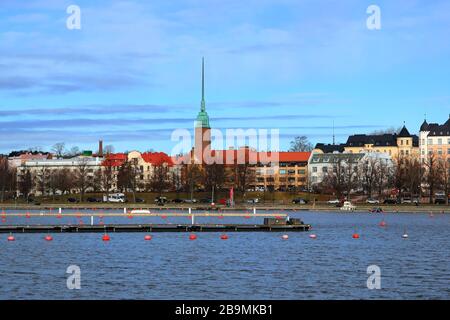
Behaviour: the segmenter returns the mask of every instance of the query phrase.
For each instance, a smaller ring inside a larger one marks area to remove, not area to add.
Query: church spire
[[[206,111],[205,95],[204,80],[204,58],[202,58],[202,92],[201,105],[201,109],[197,117],[195,126],[197,127],[206,128],[210,128],[208,115]]]
[[[205,112],[205,99],[204,80],[204,56],[202,59],[202,93],[201,108],[201,112]]]

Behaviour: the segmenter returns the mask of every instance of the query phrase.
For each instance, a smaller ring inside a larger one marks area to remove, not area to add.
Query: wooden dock
[[[292,231],[294,232],[310,230],[311,225],[307,224],[299,224],[291,225],[285,224],[277,225],[255,224],[166,224],[113,224],[109,225],[6,225],[0,226],[0,233],[89,233],[132,232],[287,232]]]

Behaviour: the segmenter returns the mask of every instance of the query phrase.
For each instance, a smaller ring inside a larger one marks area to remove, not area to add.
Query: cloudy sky
[[[445,0],[370,0],[319,1],[315,0],[154,0],[150,1],[100,0],[32,0],[26,1],[0,0],[0,152],[35,147],[49,150],[55,142],[65,142],[68,148],[76,145],[83,149],[95,149],[98,138],[115,146],[116,151],[153,149],[170,152],[175,143],[170,141],[171,132],[178,128],[191,129],[200,105],[201,57],[206,59],[206,100],[212,126],[216,128],[280,128],[281,149],[287,149],[294,135],[307,135],[312,142],[331,142],[334,121],[337,142],[344,142],[349,134],[364,133],[402,125],[404,121],[411,132],[417,132],[425,113],[429,121],[444,123],[450,111],[450,2]],[[381,7],[381,30],[368,30],[366,26],[367,8],[371,3]],[[76,3],[81,9],[81,30],[66,29],[67,7]]]

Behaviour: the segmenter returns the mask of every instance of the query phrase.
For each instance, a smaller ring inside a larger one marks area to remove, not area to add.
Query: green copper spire
[[[204,94],[205,96],[204,87],[204,58],[202,58],[202,91],[201,108],[200,112],[199,112],[196,120],[195,127],[210,128],[209,121],[209,117],[206,111],[206,108]]]

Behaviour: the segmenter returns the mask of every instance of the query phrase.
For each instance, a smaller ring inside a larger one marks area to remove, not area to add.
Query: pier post
[[[254,207],[253,210],[253,214],[256,214],[256,207]]]
[[[93,226],[94,222],[94,218],[95,217],[91,216],[91,226]]]
[[[194,225],[195,223],[195,215],[192,214],[191,217],[191,224]]]
[[[58,213],[61,214],[62,212],[62,208],[59,208]]]
[[[124,211],[123,211],[125,215],[127,212],[127,210],[125,206],[124,208]]]
[[[189,206],[188,211],[190,215],[191,213],[191,208]]]

